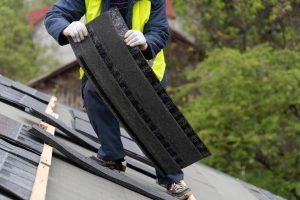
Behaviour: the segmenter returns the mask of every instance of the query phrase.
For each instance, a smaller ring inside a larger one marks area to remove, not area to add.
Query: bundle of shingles
[[[166,174],[173,173],[198,161],[210,155],[209,151],[194,131],[163,88],[149,65],[138,48],[133,48],[126,46],[123,40],[125,34],[128,29],[122,17],[117,9],[113,9],[104,13],[99,17],[87,24],[89,35],[85,40],[80,43],[74,43],[72,39],[69,40],[74,51],[89,80],[94,86],[97,92],[101,95],[112,111],[125,127],[131,136],[138,144],[146,155],[161,172]]]

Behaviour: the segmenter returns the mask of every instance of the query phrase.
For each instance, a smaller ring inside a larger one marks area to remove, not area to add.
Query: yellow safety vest
[[[132,24],[132,28],[133,30],[137,30],[143,32],[145,24],[148,22],[151,12],[151,1],[149,0],[139,0],[134,4],[133,9]],[[93,20],[95,18],[100,15],[102,6],[102,0],[85,0],[86,12],[86,21],[89,22]],[[157,55],[153,63],[152,69],[155,73],[158,79],[161,81],[163,77],[166,66],[163,50],[161,50]],[[80,79],[82,79],[84,74],[84,72],[82,68],[80,68]]]

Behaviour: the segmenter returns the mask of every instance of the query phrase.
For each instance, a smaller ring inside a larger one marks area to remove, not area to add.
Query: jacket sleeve
[[[143,52],[145,58],[149,60],[154,58],[158,52],[166,46],[167,41],[169,37],[169,29],[167,17],[166,12],[166,0],[151,0],[151,12],[150,17],[144,28],[144,33],[148,46],[147,50]]]
[[[81,18],[85,13],[85,1],[83,0],[58,0],[53,6],[51,10],[47,14],[44,23],[47,30],[50,35],[61,45],[69,44],[67,39],[62,33],[63,31],[71,22],[80,20]]]

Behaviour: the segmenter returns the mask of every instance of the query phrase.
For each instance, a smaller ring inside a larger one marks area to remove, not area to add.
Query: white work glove
[[[88,32],[86,27],[83,23],[79,21],[74,21],[76,22],[72,22],[65,30],[64,28],[63,34],[66,36],[71,36],[74,41],[75,42],[79,42],[83,40],[85,36],[88,36]]]
[[[142,50],[146,50],[148,46],[147,41],[146,43],[146,38],[144,36],[142,32],[135,30],[130,30],[126,32],[125,37],[124,35],[126,45],[133,47],[138,46]]]

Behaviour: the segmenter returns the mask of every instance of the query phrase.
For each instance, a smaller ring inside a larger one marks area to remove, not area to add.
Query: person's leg
[[[183,180],[184,178],[184,174],[182,170],[179,171],[173,174],[163,175],[156,170],[157,180],[158,178],[158,183],[161,185],[168,185],[173,183],[177,183]]]
[[[91,123],[94,129],[97,134],[101,144],[97,157],[102,160],[111,161],[123,161],[125,156],[122,141],[121,143],[119,122],[111,112],[100,96],[98,94],[91,83],[85,77],[82,81],[82,90],[85,108],[88,115]]]

